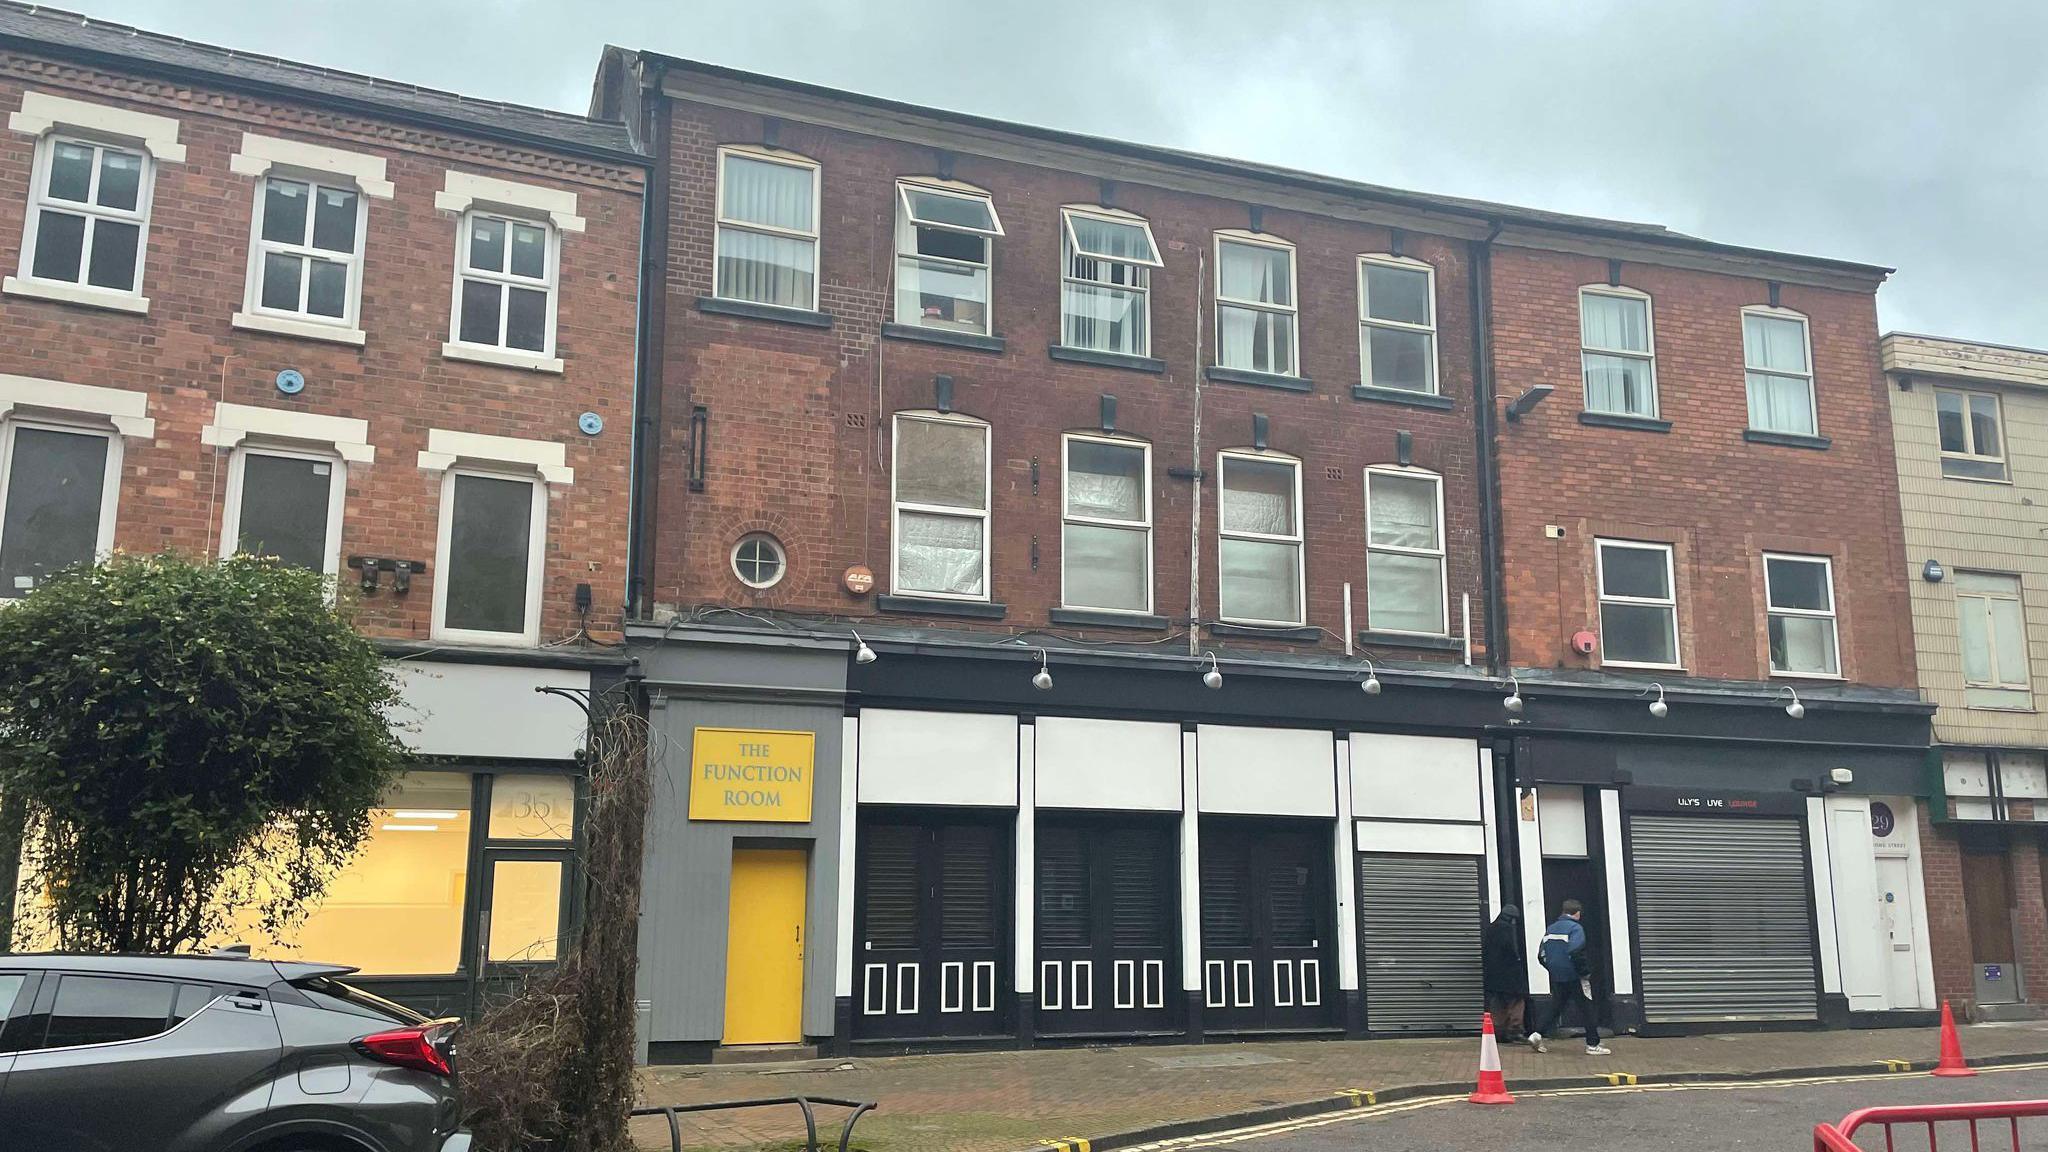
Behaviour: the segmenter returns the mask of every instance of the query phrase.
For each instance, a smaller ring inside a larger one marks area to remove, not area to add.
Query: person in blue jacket
[[[1583,1020],[1587,1055],[1610,1055],[1612,1050],[1600,1044],[1597,1013],[1591,998],[1592,968],[1587,953],[1587,938],[1582,924],[1583,906],[1577,899],[1567,899],[1561,904],[1561,916],[1548,927],[1539,947],[1538,960],[1550,977],[1550,1002],[1540,1027],[1529,1032],[1528,1041],[1537,1052],[1547,1052],[1542,1033],[1553,1031],[1563,1021],[1566,1006],[1576,1004]]]

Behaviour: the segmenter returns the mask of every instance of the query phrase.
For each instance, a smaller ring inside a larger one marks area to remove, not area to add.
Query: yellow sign
[[[765,822],[808,822],[811,816],[815,746],[814,732],[729,729],[698,727],[693,740],[689,819]]]

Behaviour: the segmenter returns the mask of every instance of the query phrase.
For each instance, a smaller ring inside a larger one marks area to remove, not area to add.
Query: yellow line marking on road
[[[1351,1123],[1463,1102],[1462,1094],[1429,1097],[1252,1126],[1222,1132],[1175,1138],[1132,1147],[1128,1152],[1180,1152],[1184,1150],[1229,1147],[1265,1138],[1341,1123]],[[1628,1084],[1534,1090],[1516,1094],[1523,1099],[1546,1098],[1599,1094],[1738,1090],[1822,1084],[1854,1083],[1897,1078],[1911,1072],[1879,1072],[1751,1080],[1639,1084],[1633,1074],[1607,1074],[1629,1078]],[[2048,1070],[2048,1061],[1980,1067],[1979,1072],[1990,1073]]]
[[[1907,1072],[1912,1070],[1911,1062],[1906,1060],[1887,1059],[1880,1061],[1889,1072]]]
[[[1342,1088],[1336,1090],[1336,1095],[1344,1096],[1349,1099],[1352,1107],[1358,1107],[1366,1105],[1374,1105],[1378,1103],[1375,1091],[1355,1088]]]
[[[1609,1072],[1600,1077],[1610,1086],[1635,1086],[1638,1082],[1638,1077],[1634,1073],[1616,1072]]]

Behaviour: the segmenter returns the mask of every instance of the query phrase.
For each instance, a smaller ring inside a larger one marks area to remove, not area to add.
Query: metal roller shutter
[[[1636,917],[1641,951],[1641,986],[1645,1017],[1656,1022],[1750,1019],[1813,1019],[1818,1011],[1808,892],[1811,888],[1800,822],[1794,819],[1635,816],[1629,820]]]
[[[1485,924],[1480,858],[1360,854],[1358,910],[1368,1029],[1376,1032],[1476,1030],[1483,1007],[1481,936]]]

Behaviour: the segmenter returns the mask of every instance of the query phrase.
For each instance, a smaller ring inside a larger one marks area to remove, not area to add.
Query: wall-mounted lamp
[[[1784,710],[1787,715],[1795,720],[1803,718],[1806,712],[1804,705],[1800,701],[1795,689],[1790,686],[1781,686],[1777,696],[1781,697],[1790,694],[1791,702],[1785,706]]]
[[[1669,707],[1665,700],[1665,691],[1661,683],[1654,683],[1642,691],[1639,696],[1647,695],[1653,689],[1656,693],[1656,699],[1649,704],[1648,711],[1655,718],[1662,719],[1668,716]]]
[[[1509,403],[1505,411],[1506,418],[1511,422],[1519,421],[1522,417],[1537,406],[1555,390],[1554,386],[1549,384],[1535,384]]]
[[[1923,565],[1921,574],[1924,581],[1931,583],[1938,583],[1945,579],[1946,571],[1939,561],[1929,557]]]
[[[1520,695],[1518,677],[1510,675],[1510,692],[1502,701],[1502,705],[1507,712],[1518,715],[1524,711],[1524,700]]]
[[[1376,696],[1382,693],[1382,686],[1376,675],[1376,671],[1371,660],[1366,657],[1365,662],[1367,669],[1367,678],[1359,685],[1366,695]]]
[[[1036,650],[1041,658],[1041,667],[1031,678],[1032,687],[1041,691],[1049,691],[1053,686],[1053,679],[1049,671],[1049,661],[1046,649],[1040,648]]]
[[[1214,652],[1206,654],[1209,665],[1208,669],[1202,673],[1201,679],[1204,686],[1210,689],[1220,689],[1223,683],[1223,676]]]
[[[852,636],[857,645],[854,655],[855,662],[862,665],[875,663],[877,655],[864,641],[857,632],[853,632]]]

